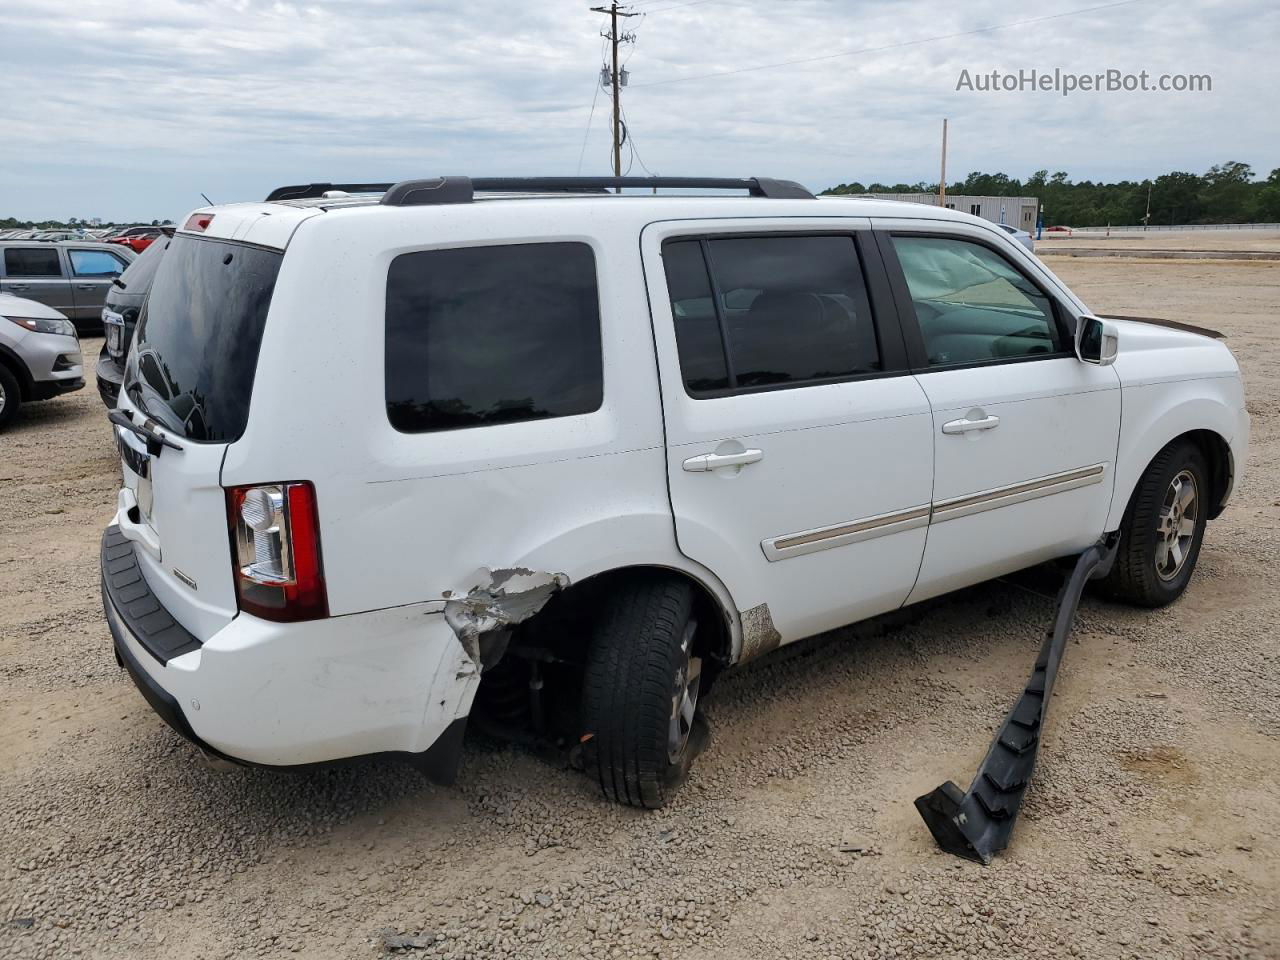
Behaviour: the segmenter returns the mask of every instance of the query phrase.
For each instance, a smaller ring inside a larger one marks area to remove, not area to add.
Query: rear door
[[[907,350],[933,410],[934,478],[933,508],[924,560],[912,602],[1084,549],[1102,534],[1111,498],[1121,410],[1120,384],[1114,368],[1081,363],[1073,353],[1071,315],[1053,278],[1020,248],[980,228],[942,222],[876,221],[886,264],[901,310]]]
[[[680,550],[721,577],[744,616],[744,659],[789,641],[900,606],[914,583],[924,546],[932,479],[932,422],[924,392],[906,369],[904,349],[868,220],[854,218],[775,220],[764,230],[759,220],[651,224],[641,239],[662,383],[669,490]]]
[[[72,294],[76,310],[75,319],[99,321],[106,297],[112,286],[112,280],[122,274],[129,264],[126,258],[111,251],[88,248],[66,247],[65,251],[71,275]]]
[[[70,284],[57,246],[53,243],[6,246],[3,251],[3,275],[0,279],[0,290],[45,304],[71,318],[75,316],[75,306]]]

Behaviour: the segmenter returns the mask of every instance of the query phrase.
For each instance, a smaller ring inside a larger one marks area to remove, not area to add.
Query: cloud
[[[436,2],[403,0],[268,2],[248,0],[79,0],[70,13],[53,18],[42,0],[6,0],[0,7],[7,94],[0,169],[0,215],[35,217],[176,218],[199,201],[197,190],[220,200],[257,198],[279,183],[315,180],[380,180],[445,173],[575,173],[601,62],[603,19],[577,0]],[[1272,45],[1280,30],[1280,9],[1267,2],[1204,3],[1177,10],[1150,0],[1005,29],[925,42],[918,41],[1090,6],[1090,0],[1058,0],[1048,9],[981,0],[960,5],[932,0],[845,2],[838,0],[636,0],[635,43],[626,48],[631,81],[623,96],[634,172],[780,176],[821,188],[840,181],[910,181],[935,179],[941,117],[951,119],[949,175],[980,169],[1024,176],[1042,166],[1090,179],[1134,178],[1239,158],[1264,171],[1280,165],[1280,130],[1265,102],[1280,76]],[[959,73],[1033,68],[1091,73],[1108,70],[1212,74],[1212,93],[1057,94],[956,92]],[[608,97],[598,93],[582,172],[608,173]],[[817,62],[762,70],[761,64],[839,54]]]

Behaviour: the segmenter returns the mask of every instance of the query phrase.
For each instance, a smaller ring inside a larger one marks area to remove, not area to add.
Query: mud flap
[[[951,780],[915,800],[915,805],[941,849],[986,864],[1008,845],[1021,803],[1031,780],[1052,688],[1086,581],[1106,576],[1113,564],[1119,540],[1118,534],[1110,534],[1083,552],[1058,595],[1056,615],[1040,650],[1028,684],[1001,726],[966,794]]]

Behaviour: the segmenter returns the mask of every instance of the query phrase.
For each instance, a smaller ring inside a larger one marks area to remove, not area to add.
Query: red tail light
[[[184,225],[184,230],[204,232],[208,227],[214,218],[213,214],[204,214],[196,213],[189,216]]]
[[[266,619],[282,622],[294,622],[328,617],[327,595],[322,568],[316,497],[312,483],[303,481],[235,487],[227,489],[228,518],[238,605],[241,610]]]

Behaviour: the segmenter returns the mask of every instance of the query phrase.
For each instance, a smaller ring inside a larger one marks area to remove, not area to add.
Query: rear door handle
[[[978,419],[960,419],[947,422],[942,427],[942,433],[950,435],[957,435],[975,431],[992,429],[998,426],[1000,422],[999,417],[993,415]]]
[[[28,284],[11,283],[7,285],[8,289],[15,290],[26,290],[30,288]]]
[[[95,289],[95,284],[77,284],[77,289],[82,290],[89,291]]]
[[[690,458],[683,461],[683,470],[687,472],[707,472],[731,466],[741,466],[757,462],[763,459],[763,452],[758,449],[748,449],[738,453],[726,454],[706,454]]]

